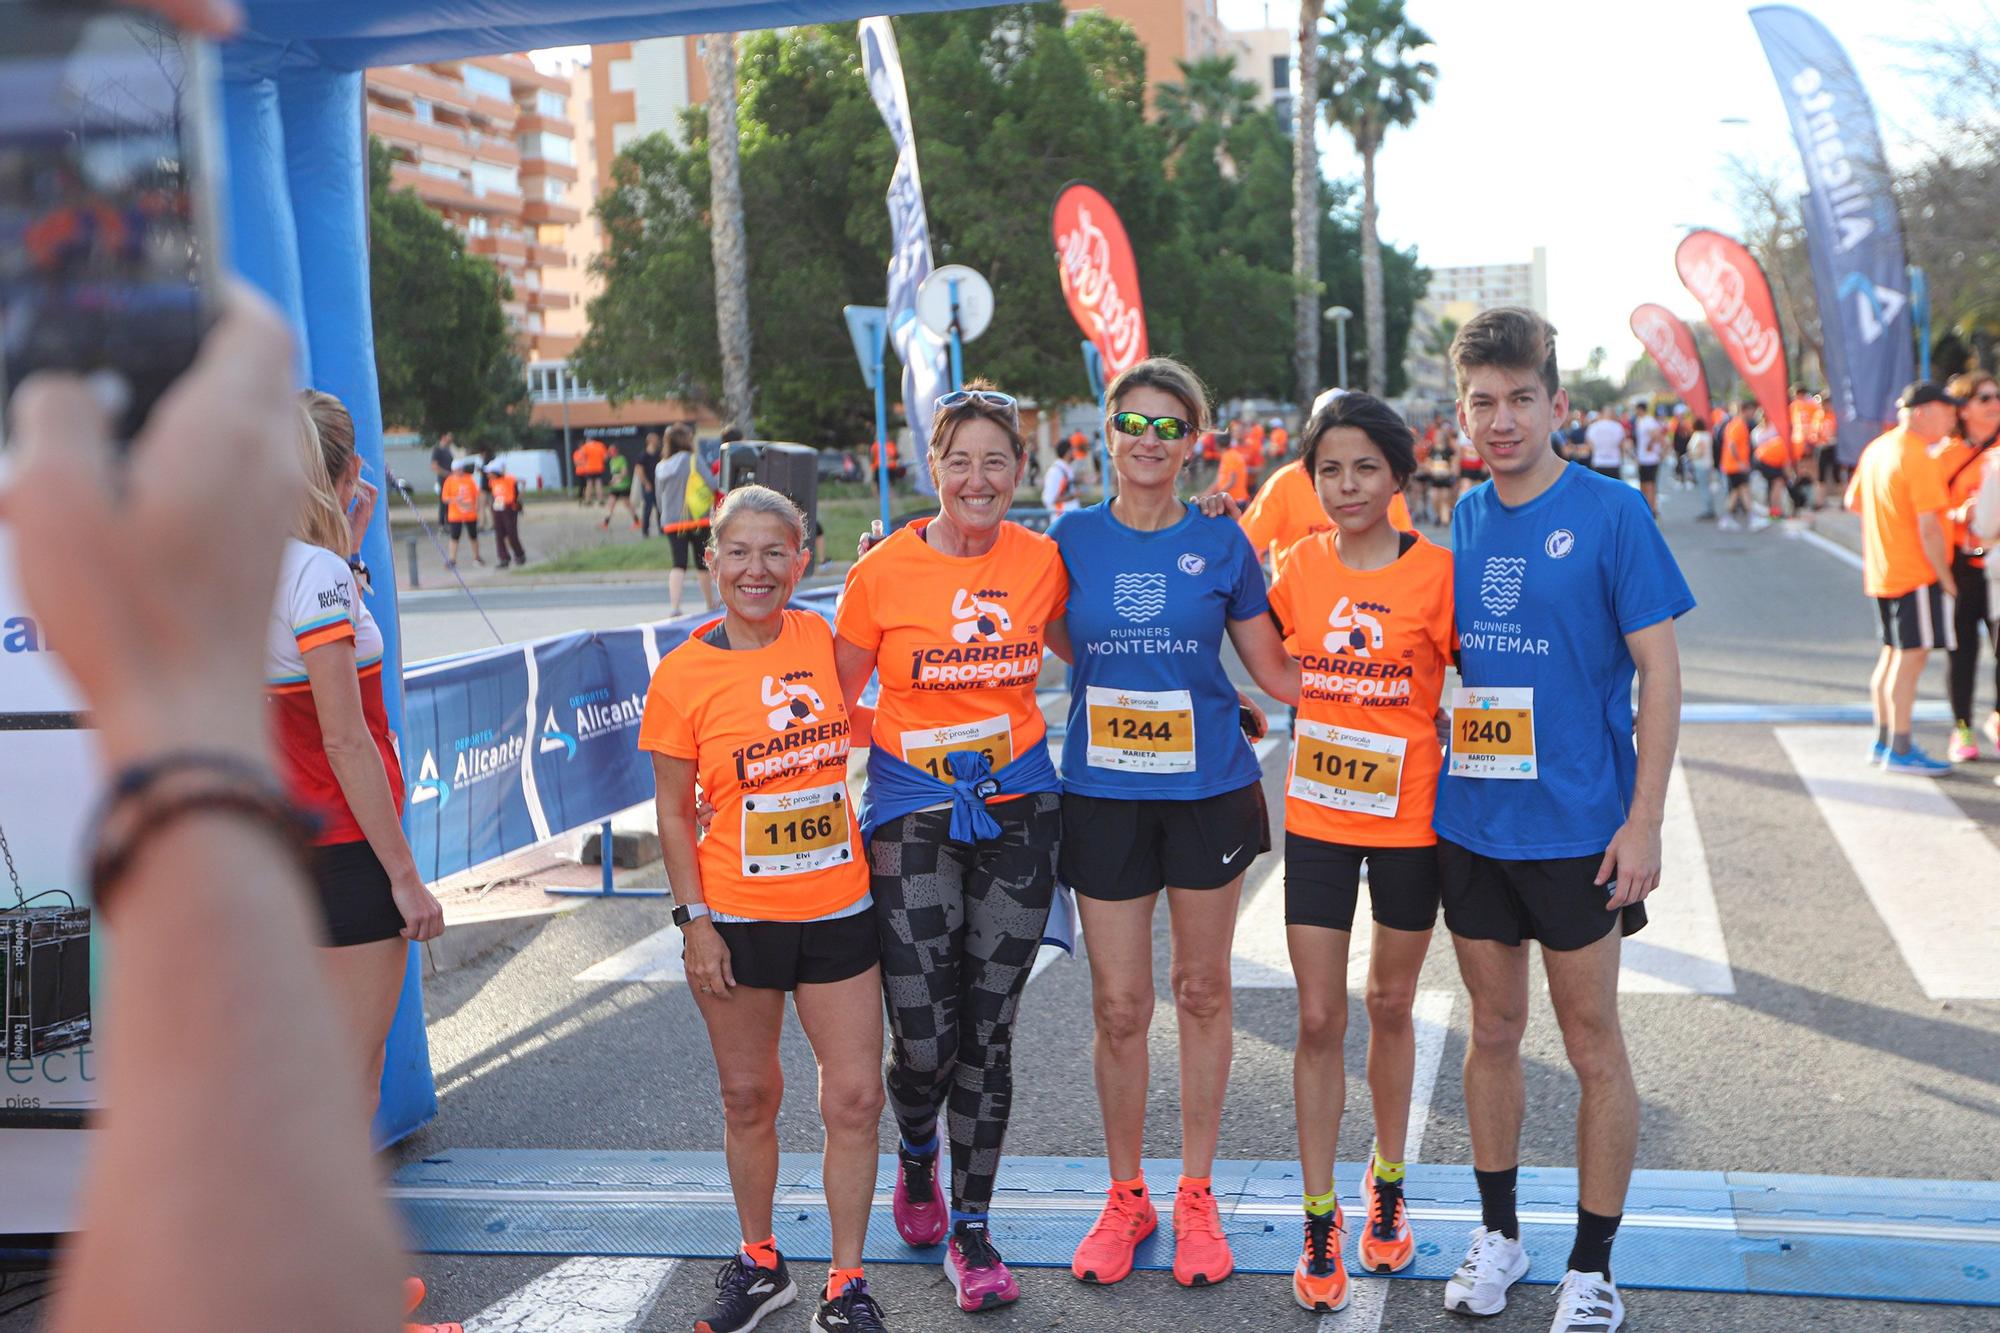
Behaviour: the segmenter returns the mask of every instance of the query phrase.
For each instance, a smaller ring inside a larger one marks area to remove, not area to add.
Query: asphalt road
[[[1621,1006],[1643,1104],[1639,1167],[1996,1180],[2000,1168],[2000,1001],[1927,999],[1917,972],[1934,961],[1890,926],[1895,877],[1834,834],[1827,786],[1808,787],[1809,752],[1826,731],[1767,721],[1685,726],[1680,751],[1696,858],[1711,888],[1728,993],[1624,993]],[[722,1136],[706,1037],[684,985],[581,981],[578,974],[666,925],[658,901],[592,904],[434,982],[429,989],[432,1051],[441,1091],[439,1118],[396,1150],[391,1165],[470,1146],[719,1151]],[[1701,604],[1680,626],[1688,704],[1862,704],[1876,627],[1854,569],[1818,544],[1783,532],[1727,533],[1693,521],[1693,498],[1668,491],[1663,525]],[[1438,1283],[1391,1281],[1348,1315],[1318,1320],[1295,1308],[1284,1277],[1238,1276],[1215,1288],[1185,1292],[1165,1273],[1140,1273],[1113,1289],[1083,1287],[1061,1270],[1022,1270],[1019,1305],[973,1318],[957,1314],[937,1268],[878,1264],[870,1275],[896,1329],[1463,1329],[1442,1307]],[[1089,1066],[1087,967],[1060,961],[1030,984],[1018,1035],[1012,1153],[1091,1157],[1103,1151]],[[1995,1310],[1638,1290],[1627,1294],[1630,1330],[1992,1330]],[[1221,1133],[1224,1157],[1280,1156],[1296,1138],[1289,1077],[1295,1001],[1288,988],[1238,985],[1235,1066]],[[433,1289],[428,1315],[468,1319],[473,1330],[564,1328],[535,1294],[569,1272],[558,1259],[424,1257],[416,1265]],[[1570,1166],[1577,1093],[1545,995],[1537,991],[1524,1053],[1529,1106],[1522,1163]],[[663,589],[512,589],[487,595],[488,612],[508,638],[661,616]],[[1447,942],[1435,941],[1423,983],[1455,996],[1421,1157],[1443,1163],[1470,1161],[1459,1075],[1467,1017]],[[1153,1084],[1146,1155],[1171,1158],[1178,1150],[1176,1062],[1163,915],[1155,946],[1161,1002],[1152,1033]],[[688,1329],[711,1289],[712,1264],[640,1265],[636,1321],[602,1328]],[[481,646],[478,619],[446,596],[405,603],[407,657]],[[817,1151],[811,1056],[794,1024],[784,1039],[787,1092],[779,1134],[785,1151]],[[1931,784],[1979,827],[1985,856],[2000,824],[1999,764],[1987,762]],[[1339,1160],[1360,1160],[1371,1136],[1361,1072],[1367,1021],[1355,994],[1348,1042],[1349,1094]],[[1552,1311],[1549,1287],[1522,1287],[1492,1330],[1544,1329]],[[1656,921],[1694,892],[1685,873],[1654,897]],[[1274,859],[1251,868],[1243,932]],[[1266,783],[1279,805],[1283,749],[1266,757]],[[801,1329],[811,1308],[804,1302],[765,1326]],[[1455,1254],[1464,1236],[1442,1227],[1428,1237]],[[1931,725],[1922,739],[1940,753],[1943,728]],[[1924,697],[1941,697],[1941,675],[1931,673]],[[1857,757],[1869,738],[1848,727]]]

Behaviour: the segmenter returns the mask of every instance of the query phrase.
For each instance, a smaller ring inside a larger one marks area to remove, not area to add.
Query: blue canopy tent
[[[235,265],[288,315],[297,336],[301,381],[340,396],[352,412],[365,465],[373,477],[383,476],[382,428],[372,335],[366,203],[366,142],[361,71],[369,67],[454,59],[548,47],[849,20],[876,14],[981,7],[975,0],[714,0],[677,4],[644,0],[247,0],[248,29],[225,48],[223,102],[231,240]],[[437,1108],[423,1023],[420,974],[413,945],[401,1010],[391,1035],[374,1138],[391,1143],[429,1120]],[[394,580],[384,577],[369,598],[383,630],[391,727],[402,732],[401,649]],[[364,543],[364,559],[375,569],[390,570],[393,562],[383,504]]]

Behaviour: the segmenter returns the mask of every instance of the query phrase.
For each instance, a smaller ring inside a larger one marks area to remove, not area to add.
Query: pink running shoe
[[[937,1153],[918,1155],[908,1153],[899,1146],[897,1176],[892,1196],[892,1215],[899,1234],[910,1245],[920,1247],[935,1245],[944,1239],[948,1229],[949,1211],[936,1186],[935,1171],[939,1160]]]
[[[1019,1297],[1018,1285],[992,1244],[987,1226],[983,1221],[962,1222],[955,1228],[947,1245],[944,1270],[955,1291],[960,1309],[970,1313],[1014,1303]]]

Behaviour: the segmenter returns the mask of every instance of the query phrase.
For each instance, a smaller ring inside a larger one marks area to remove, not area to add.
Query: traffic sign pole
[[[949,294],[951,315],[950,330],[950,370],[953,391],[963,387],[962,345],[959,308],[959,280],[953,276],[949,281]]]

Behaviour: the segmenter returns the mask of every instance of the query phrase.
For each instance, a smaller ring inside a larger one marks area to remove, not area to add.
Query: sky
[[[1653,300],[1691,319],[1699,310],[1674,273],[1673,250],[1690,225],[1736,230],[1722,168],[1732,152],[1804,176],[1776,84],[1742,0],[1681,0],[1671,7],[1623,0],[1539,0],[1517,5],[1470,0],[1408,0],[1410,18],[1435,40],[1436,97],[1408,130],[1392,131],[1377,160],[1379,222],[1384,240],[1417,248],[1421,261],[1435,266],[1528,261],[1537,245],[1548,248],[1550,314],[1564,367],[1581,366],[1592,347],[1604,346],[1614,373],[1642,354],[1626,323],[1633,306]],[[1908,37],[1930,29],[1957,31],[1994,13],[1984,0],[1801,0],[1844,46],[1874,98],[1892,167],[1931,120]],[[1218,0],[1219,17],[1237,29],[1294,23],[1296,5]],[[1344,133],[1321,129],[1323,168],[1329,176],[1359,178],[1360,163]]]

